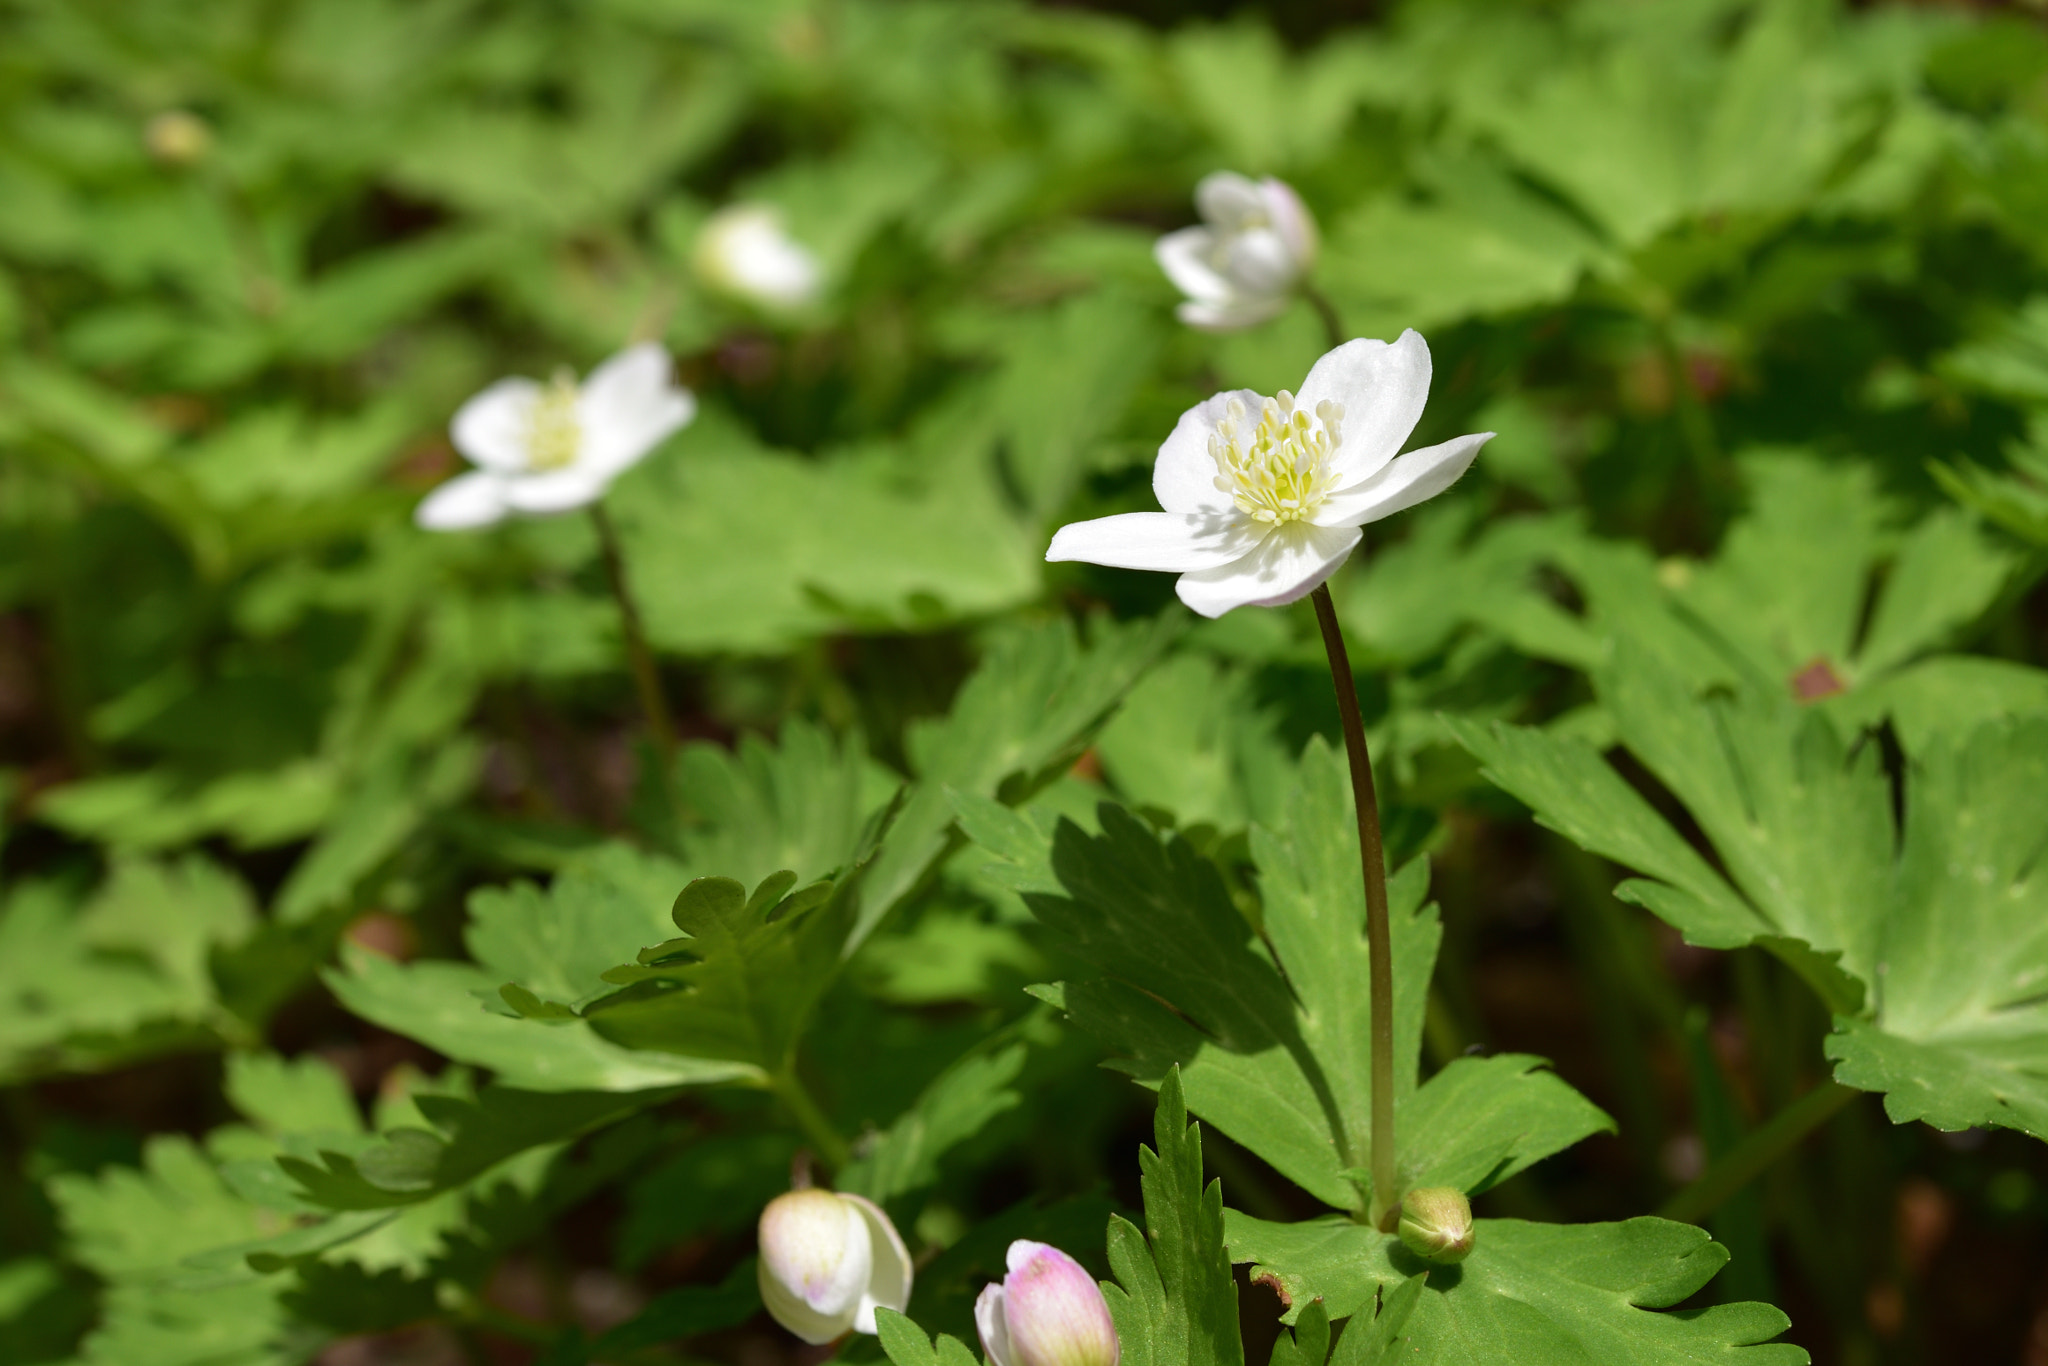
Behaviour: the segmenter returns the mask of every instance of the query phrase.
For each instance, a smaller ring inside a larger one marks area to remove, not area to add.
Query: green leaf
[[[425,961],[403,966],[359,950],[344,955],[344,971],[327,973],[324,979],[345,1008],[362,1018],[419,1041],[452,1058],[491,1070],[505,1084],[536,1091],[633,1091],[683,1084],[706,1084],[752,1078],[753,1071],[741,1064],[635,1050],[606,1040],[583,1024],[544,1027],[488,1009],[483,1002],[496,1001],[505,975],[468,963]]]
[[[1221,1182],[1213,1180],[1204,1188],[1199,1126],[1188,1122],[1178,1069],[1169,1069],[1161,1084],[1155,1118],[1155,1149],[1140,1148],[1139,1158],[1146,1224],[1144,1233],[1118,1215],[1109,1224],[1109,1257],[1118,1284],[1103,1287],[1118,1334],[1123,1360],[1135,1366],[1244,1366],[1235,1290],[1225,1245]]]
[[[805,1019],[840,965],[842,949],[853,918],[857,872],[836,884],[818,883],[791,896],[780,895],[794,880],[793,873],[767,879],[750,899],[744,885],[727,878],[695,878],[677,897],[672,918],[687,938],[641,952],[641,962],[608,969],[605,980],[625,987],[592,1001],[580,1011],[598,1035],[627,1047],[739,1063],[762,1075],[789,1068]]]
[[[1635,546],[1581,539],[1558,541],[1550,552],[1585,595],[1592,632],[1654,656],[1692,684],[1740,683],[1761,691],[1796,689],[1803,674],[1818,668],[1815,693],[1840,692],[1829,706],[1871,708],[1856,697],[1949,641],[1995,601],[2018,561],[1952,509],[1938,510],[1902,532],[1866,465],[1828,464],[1798,451],[1756,451],[1741,460],[1751,508],[1730,529],[1714,559],[1702,566],[1676,559],[1657,564]]]
[[[925,463],[893,449],[840,453],[821,461],[761,448],[735,424],[706,414],[678,442],[678,457],[652,460],[622,481],[612,502],[650,636],[658,647],[693,654],[716,652],[774,653],[855,623],[871,629],[920,629],[1016,606],[1036,593],[1041,550],[1004,505],[989,462],[955,459]]]
[[[655,831],[688,869],[673,884],[678,887],[691,876],[721,875],[752,885],[785,868],[807,882],[834,875],[854,858],[868,825],[887,804],[899,780],[869,758],[857,734],[838,738],[798,717],[785,722],[775,746],[750,733],[733,748],[699,742],[685,746],[677,763],[676,788],[685,807],[674,831]]]
[[[1429,1273],[1425,1271],[1408,1279],[1392,1292],[1382,1296],[1369,1322],[1363,1309],[1350,1319],[1331,1366],[1394,1366],[1412,1354],[1413,1349],[1403,1351],[1410,1339],[1404,1332],[1428,1285]],[[1323,1314],[1319,1298],[1297,1316],[1297,1325],[1312,1313]]]
[[[287,1366],[299,1357],[281,1345],[288,1319],[277,1298],[278,1286],[243,1278],[205,1288],[186,1284],[181,1259],[221,1244],[251,1241],[266,1233],[267,1213],[237,1198],[196,1145],[179,1135],[157,1135],[146,1144],[142,1169],[114,1167],[97,1176],[59,1175],[47,1186],[70,1240],[71,1254],[106,1281],[101,1322],[85,1340],[79,1360],[95,1366]]]
[[[1484,1058],[1459,1058],[1399,1100],[1396,1123],[1403,1189],[1453,1186],[1472,1196],[1501,1183],[1546,1156],[1569,1147],[1596,1132],[1615,1132],[1615,1121],[1552,1072],[1541,1059],[1521,1054],[1499,1054]]]
[[[257,926],[253,898],[238,878],[198,854],[173,863],[122,859],[83,908],[59,884],[25,881],[9,889],[0,919],[0,1076],[99,1069],[166,1050],[217,1045],[221,1036],[238,1037],[242,1028],[220,1002],[212,967],[215,954],[243,944]]]
[[[1330,1324],[1321,1300],[1312,1300],[1297,1316],[1292,1331],[1283,1329],[1275,1341],[1268,1366],[1322,1366],[1329,1356]]]
[[[1345,761],[1317,739],[1303,756],[1284,826],[1275,832],[1254,828],[1252,844],[1264,895],[1264,942],[1254,937],[1214,867],[1178,837],[1165,843],[1121,809],[1104,804],[1099,838],[1063,821],[1052,833],[992,803],[961,800],[963,830],[1006,864],[1000,871],[1073,958],[1099,968],[1104,975],[1040,991],[1119,1055],[1109,1064],[1153,1085],[1177,1067],[1191,1108],[1326,1203],[1348,1209],[1364,1207],[1360,1170],[1369,1168],[1368,963],[1355,817]],[[1484,1066],[1498,1108],[1467,1135],[1447,1138],[1429,1166],[1500,1179],[1607,1124],[1605,1116],[1523,1058]],[[1424,999],[1440,933],[1433,910],[1421,907],[1428,867],[1418,860],[1390,882],[1394,953],[1396,1102],[1434,1123],[1443,1101],[1463,1096],[1474,1069],[1460,1069],[1415,1092]]]
[[[1183,827],[1205,822],[1227,832],[1243,828],[1253,817],[1277,815],[1292,780],[1292,764],[1271,715],[1258,709],[1248,673],[1227,671],[1209,657],[1188,651],[1171,657],[1142,677],[1095,743],[1105,774],[1131,806],[1170,812]]]
[[[420,1114],[433,1129],[394,1128],[369,1145],[351,1145],[353,1152],[321,1151],[317,1162],[294,1156],[279,1157],[279,1164],[314,1205],[337,1210],[378,1210],[419,1203],[468,1184],[512,1157],[611,1125],[626,1116],[673,1097],[677,1091],[536,1093],[491,1085],[474,1098],[423,1094],[414,1097]]]
[[[1567,739],[1496,724],[1490,732],[1453,722],[1453,731],[1486,765],[1490,778],[1537,809],[1540,819],[1583,846],[1652,875],[1658,881],[1625,883],[1618,895],[1646,906],[1700,945],[1725,948],[1759,941],[1774,949],[1840,1009],[1856,1010],[1872,968],[1879,923],[1869,910],[1884,901],[1891,851],[1889,796],[1873,749],[1848,753],[1824,719],[1780,695],[1766,699],[1747,691],[1701,703],[1681,678],[1634,649],[1624,649],[1598,679],[1623,741],[1690,808],[1730,872],[1725,880],[1685,844],[1684,839],[1587,746]]]
[[[315,1054],[289,1060],[271,1053],[237,1053],[228,1057],[225,1092],[237,1111],[269,1133],[356,1132],[361,1128],[361,1115],[344,1076]]]
[[[906,742],[918,781],[898,815],[866,879],[860,916],[848,945],[849,952],[865,940],[886,913],[921,883],[946,848],[954,816],[953,791],[1016,803],[1066,770],[1182,626],[1176,614],[1119,627],[1099,622],[1086,643],[1067,620],[1010,628],[998,634],[944,719],[915,723]]]
[[[749,737],[734,754],[706,745],[689,745],[678,762],[679,789],[689,797],[687,813],[661,812],[661,835],[674,857],[653,856],[613,843],[572,858],[545,891],[527,883],[480,890],[471,897],[466,943],[476,965],[436,962],[396,965],[361,954],[349,956],[347,973],[329,973],[328,981],[350,1010],[464,1062],[493,1069],[507,1084],[535,1090],[632,1089],[752,1078],[758,1074],[747,1061],[660,1053],[624,1047],[575,1022],[566,1008],[610,995],[615,985],[604,974],[673,934],[672,903],[693,870],[758,869],[763,879],[782,863],[822,877],[849,862],[888,789],[858,743],[837,744],[823,732],[798,720],[787,726],[779,748]],[[521,1014],[545,1015],[558,1023],[535,1026]]]
[[[1114,290],[1081,293],[1051,308],[1009,318],[997,333],[1005,360],[987,404],[1005,453],[1005,468],[1035,515],[1049,518],[1069,496],[1154,365],[1160,339],[1155,310]],[[1046,402],[1047,394],[1060,395],[1056,402]]]
[[[1912,767],[1906,799],[1905,832],[1883,930],[1870,1019],[1840,1019],[1826,1046],[1839,1082],[1884,1092],[1887,1112],[1897,1123],[1920,1118],[1942,1130],[2002,1124],[2048,1140],[2048,976],[2048,886],[2037,874],[2048,823],[2040,795],[2048,781],[2048,720],[1987,723],[1965,740],[1931,744]]]
[[[1702,1230],[1652,1217],[1590,1225],[1545,1225],[1513,1220],[1479,1220],[1473,1253],[1456,1267],[1427,1267],[1394,1238],[1338,1217],[1293,1224],[1271,1223],[1228,1212],[1231,1258],[1251,1262],[1254,1280],[1269,1276],[1298,1308],[1320,1298],[1332,1317],[1369,1315],[1377,1301],[1382,1319],[1389,1319],[1404,1294],[1416,1297],[1406,1325],[1386,1324],[1404,1340],[1397,1357],[1380,1348],[1362,1358],[1481,1366],[1486,1363],[1654,1366],[1710,1360],[1799,1363],[1809,1360],[1802,1348],[1769,1342],[1790,1324],[1778,1310],[1762,1303],[1740,1303],[1675,1313],[1658,1313],[1700,1290],[1727,1261],[1728,1253]],[[1363,1325],[1355,1316],[1345,1340]],[[1427,1273],[1422,1291],[1407,1290]]]
[[[939,1334],[934,1342],[912,1320],[892,1309],[881,1307],[876,1310],[876,1328],[881,1345],[889,1360],[897,1366],[980,1366],[971,1349],[958,1339],[946,1334]]]
[[[1028,1049],[1020,1042],[988,1052],[973,1052],[943,1072],[890,1127],[865,1144],[856,1160],[839,1174],[837,1187],[883,1203],[932,1184],[938,1179],[938,1159],[948,1150],[974,1136],[992,1119],[1020,1105],[1023,1096],[1011,1086],[1022,1071]]]
[[[1622,740],[1685,806],[1729,873],[1718,875],[1605,762],[1577,743],[1513,727],[1455,727],[1492,779],[1533,806],[1540,819],[1589,849],[1652,875],[1618,889],[1698,942],[1724,948],[1753,942],[1781,956],[1808,980],[1839,1017],[1827,1045],[1843,1084],[1884,1091],[1893,1119],[1923,1118],[1944,1129],[2004,1124],[2048,1139],[2048,1075],[2039,1062],[2047,1045],[2048,907],[2031,872],[2048,829],[2036,792],[2048,775],[2048,718],[1993,720],[1963,738],[1935,730],[1922,742],[1907,771],[1902,838],[1893,829],[1894,794],[1873,746],[1846,750],[1823,715],[1783,697],[1742,693],[1699,700],[1683,682],[1643,656],[1624,650],[1600,680]]]

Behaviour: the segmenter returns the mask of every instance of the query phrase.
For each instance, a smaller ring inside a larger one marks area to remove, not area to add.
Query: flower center
[[[1219,468],[1213,487],[1231,497],[1236,508],[1256,521],[1277,525],[1307,519],[1325,502],[1337,481],[1331,458],[1341,442],[1342,406],[1326,399],[1317,404],[1313,415],[1296,408],[1293,395],[1284,390],[1263,402],[1256,424],[1248,424],[1249,412],[1241,401],[1232,399],[1223,420],[1209,439],[1209,452]]]
[[[536,471],[550,471],[564,468],[576,462],[583,435],[577,415],[578,388],[571,373],[564,370],[558,372],[534,404],[528,416],[526,441],[529,469]]]

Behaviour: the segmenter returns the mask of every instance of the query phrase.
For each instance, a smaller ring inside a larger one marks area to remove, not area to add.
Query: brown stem
[[[612,592],[619,607],[631,669],[648,727],[665,766],[672,760],[676,746],[675,731],[661,686],[654,658],[646,640],[638,608],[628,586],[618,539],[612,522],[601,501],[588,505]]]
[[[1396,1157],[1393,1088],[1393,983],[1390,924],[1385,877],[1385,861],[1375,786],[1355,684],[1328,585],[1319,585],[1311,595],[1330,664],[1354,790],[1366,908],[1366,928],[1369,954],[1370,1096],[1370,1167],[1373,1189],[1369,1220],[1375,1228],[1390,1229],[1400,1198]]]

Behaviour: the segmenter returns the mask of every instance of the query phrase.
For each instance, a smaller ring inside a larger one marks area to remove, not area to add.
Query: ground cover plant
[[[1412,0],[1380,10],[825,1],[0,0],[0,1366],[348,1366],[408,1362],[1157,1366],[2048,1360],[2048,31],[2034,10],[1786,0]]]

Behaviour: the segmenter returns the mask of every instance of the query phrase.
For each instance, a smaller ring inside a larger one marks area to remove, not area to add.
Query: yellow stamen
[[[1247,410],[1241,401],[1232,399],[1216,432],[1209,437],[1209,452],[1219,468],[1213,487],[1231,496],[1235,507],[1253,519],[1273,525],[1308,519],[1326,501],[1336,482],[1332,458],[1341,441],[1342,406],[1326,399],[1318,403],[1313,416],[1296,408],[1293,395],[1284,390],[1263,402],[1257,424],[1246,431]]]
[[[528,418],[527,447],[529,469],[536,471],[556,470],[575,464],[583,437],[577,414],[578,389],[573,375],[565,369],[558,371],[533,406]]]

